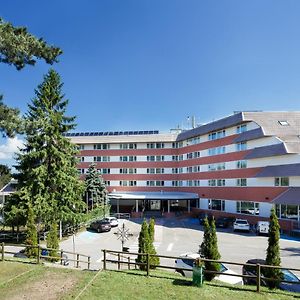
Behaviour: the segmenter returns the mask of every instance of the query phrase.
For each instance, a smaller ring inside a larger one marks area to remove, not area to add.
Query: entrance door
[[[150,210],[160,210],[161,208],[161,200],[150,200]]]

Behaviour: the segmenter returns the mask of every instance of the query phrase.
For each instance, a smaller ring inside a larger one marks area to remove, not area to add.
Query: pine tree
[[[56,257],[58,256],[59,245],[58,232],[58,227],[56,222],[52,222],[50,226],[50,231],[48,232],[47,239],[47,248],[49,248],[51,249],[49,252],[49,256]],[[50,258],[50,261],[56,261],[59,259],[56,259]],[[53,249],[57,249],[55,250],[51,250]]]
[[[154,246],[155,226],[155,222],[154,218],[151,218],[148,226],[149,240],[149,254],[153,254],[155,255],[157,254],[156,250]],[[159,257],[154,256],[150,256],[149,261],[150,259],[150,265],[152,269],[156,268],[151,266],[155,265],[159,265],[160,261]]]
[[[141,229],[139,236],[139,248],[138,253],[149,253],[150,247],[150,242],[149,238],[148,225],[145,219],[142,224]],[[145,263],[147,262],[147,258],[146,255],[138,255],[137,259],[135,260],[139,263]],[[147,269],[146,265],[140,265],[140,269],[142,270],[146,270]]]
[[[43,223],[51,223],[55,220],[59,220],[66,221],[73,224],[79,221],[82,217],[81,213],[85,206],[82,200],[83,186],[79,179],[76,166],[77,162],[76,156],[77,152],[76,148],[65,135],[67,132],[75,127],[74,123],[75,117],[69,117],[65,116],[68,100],[64,100],[62,92],[62,84],[59,76],[54,70],[50,70],[35,92],[36,96],[28,107],[28,112],[25,117],[26,125],[26,138],[25,147],[17,157],[18,164],[16,168],[19,172],[16,176],[18,183],[18,191],[16,192],[20,199],[19,206],[25,206],[29,199],[30,199],[34,212]]]
[[[37,59],[44,59],[46,63],[52,64],[57,61],[57,57],[63,52],[60,48],[48,45],[43,39],[36,37],[28,32],[26,28],[22,27],[16,27],[0,18],[0,63],[3,63],[15,66],[18,71],[28,65],[34,65]],[[19,116],[19,110],[15,108],[10,108],[2,102],[2,95],[0,95],[0,131],[2,134],[11,137],[16,133],[22,133],[23,129],[22,119]]]
[[[37,230],[35,224],[35,220],[34,213],[31,206],[29,204],[27,213],[28,211],[27,228],[26,239],[25,244],[31,246],[36,246],[38,245],[37,234]],[[38,249],[39,248],[31,247],[26,247],[25,252],[27,256],[27,257],[32,258],[37,257]]]
[[[201,257],[206,259],[217,260],[221,258],[220,254],[218,250],[217,239],[215,223],[214,217],[209,220],[206,217],[204,220],[204,234],[203,241],[200,247],[200,253]],[[212,262],[207,262],[206,260],[205,265],[205,270],[214,271],[219,271],[221,266],[220,263]],[[205,273],[205,280],[211,281],[216,275],[217,274],[209,273]]]
[[[103,179],[101,175],[96,168],[96,164],[92,163],[89,167],[86,175],[85,182],[86,191],[88,200],[90,196],[91,197],[92,203],[92,210],[94,207],[94,203],[96,207],[102,205],[104,210],[105,209],[107,194],[106,186],[105,185]]]
[[[280,253],[280,247],[279,243],[280,235],[280,226],[274,208],[272,208],[270,218],[269,234],[267,251],[266,260],[266,265],[280,266],[281,262]],[[278,288],[280,281],[283,277],[282,271],[280,269],[266,268],[262,271],[266,277],[272,278],[275,280],[273,281],[267,281],[268,286],[271,288]]]

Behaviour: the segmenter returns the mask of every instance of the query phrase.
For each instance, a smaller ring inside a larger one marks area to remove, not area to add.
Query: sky
[[[29,66],[19,72],[12,66],[0,64],[0,91],[4,96],[5,103],[26,112],[28,104],[34,96],[34,90],[50,67],[58,71],[64,83],[63,91],[69,101],[68,114],[77,116],[77,131],[159,130],[165,132],[178,126],[188,128],[187,116],[195,116],[198,124],[206,123],[231,114],[235,111],[252,110],[300,110],[300,1],[296,0],[205,0],[92,0],[86,1],[70,0],[32,1],[12,0],[1,3],[0,16],[16,26],[25,26],[33,34],[44,39],[50,44],[58,46],[65,52],[59,58],[59,63],[50,66],[40,60],[34,67]],[[12,141],[0,139],[0,164],[8,159],[7,153],[20,144],[21,136]]]

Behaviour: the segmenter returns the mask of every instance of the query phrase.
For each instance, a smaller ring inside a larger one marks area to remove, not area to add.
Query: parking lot
[[[162,219],[156,219],[155,234],[155,242],[154,244],[158,254],[164,255],[177,256],[187,252],[197,252],[202,241],[203,235],[203,229],[199,224],[197,219],[188,218],[184,219]],[[239,262],[243,263],[252,258],[265,258],[268,238],[265,236],[257,236],[253,233],[237,233],[230,229],[217,229],[219,251],[222,257],[222,260]],[[61,242],[60,247],[65,250],[77,252],[91,256],[92,268],[97,269],[101,267],[102,249],[121,250],[121,243],[116,234],[119,228],[113,228],[110,232],[104,233],[99,233],[88,231],[82,232]],[[289,267],[300,268],[300,253],[299,242],[291,239],[280,239],[282,266]],[[129,248],[130,252],[138,252],[138,237],[140,230],[141,219],[132,219],[130,220],[120,220],[120,229],[124,221],[125,226],[132,235],[124,246]],[[234,266],[229,267],[236,272],[240,272],[240,267]],[[164,264],[174,265],[174,261],[164,260]]]

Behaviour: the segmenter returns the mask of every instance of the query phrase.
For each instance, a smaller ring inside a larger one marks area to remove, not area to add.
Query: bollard
[[[148,252],[147,254],[147,276],[149,276],[150,263],[149,254]]]
[[[103,250],[103,270],[106,270],[106,250]]]
[[[120,270],[120,253],[118,253],[118,270]]]
[[[76,263],[76,267],[79,268],[79,261],[80,257],[78,253],[77,255],[77,257],[76,261],[77,259]]]
[[[2,261],[4,261],[4,242],[2,242]]]
[[[90,256],[88,256],[88,269],[90,269]]]

